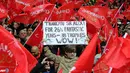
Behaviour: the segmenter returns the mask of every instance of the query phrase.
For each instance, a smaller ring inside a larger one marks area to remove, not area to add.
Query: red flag
[[[62,5],[64,5],[70,2],[72,2],[72,0],[58,0],[58,4],[59,3]]]
[[[68,2],[70,3],[65,4],[58,8],[57,12],[56,13],[57,17],[58,15],[58,19],[56,20],[62,20],[60,21],[69,20],[72,15],[73,13],[74,15],[74,9],[73,11],[74,7],[74,3],[72,2]]]
[[[40,23],[39,23],[37,27],[34,31],[33,33],[29,38],[26,43],[27,44],[31,46],[38,46],[42,40],[43,36],[42,24],[41,26]],[[37,41],[36,42],[36,40],[37,40]]]
[[[32,18],[27,14],[20,14],[14,17],[14,19],[15,22],[18,22],[26,24],[31,24],[35,21],[29,20]],[[31,21],[31,22],[30,23],[30,21]]]
[[[28,51],[27,50],[19,41],[18,43],[19,45],[26,54],[28,63],[28,70],[29,72],[35,67],[37,63],[37,59]]]
[[[88,45],[79,58],[72,69],[72,72],[70,73],[91,73],[92,71],[92,67],[94,62],[95,52],[96,54],[96,49],[98,38],[98,33],[96,33],[94,37],[92,39]]]
[[[16,3],[24,6],[29,6],[34,5],[32,4],[36,1],[34,0],[15,0]]]
[[[107,65],[106,64],[104,59],[105,55],[105,54],[101,56],[101,57],[97,62],[93,68],[93,72],[96,73],[108,73],[109,69],[109,66]]]
[[[112,3],[115,1],[113,0],[107,0]]]
[[[101,33],[100,33],[102,37],[104,37],[105,40],[109,40],[108,39],[111,34],[113,29],[111,24],[105,19],[105,22],[102,28],[102,29]]]
[[[129,60],[130,56],[129,58],[130,53],[129,55],[128,52],[130,47],[129,46],[130,40],[125,39],[120,37],[119,37],[115,39],[113,43],[110,43],[113,45],[109,45],[108,48],[109,48],[109,52],[107,53],[105,57],[106,61],[106,64],[110,66],[111,67],[118,69],[122,67],[128,63],[129,61],[130,63],[130,58]]]
[[[5,7],[7,7],[7,1],[9,0],[0,0],[0,3]]]
[[[57,18],[58,16],[57,20],[62,20],[60,21],[68,20],[69,21],[76,20],[76,19],[78,16],[76,11],[73,10],[76,8],[80,8],[82,5],[83,1],[73,1],[68,3],[67,3],[58,8],[58,10],[56,12]]]
[[[79,14],[80,15],[84,17],[88,22],[89,23],[93,25],[98,29],[102,27],[102,26],[105,22],[105,18],[107,14],[105,13],[109,10],[105,7],[101,7],[91,6],[87,6],[85,7],[81,7],[78,12]]]
[[[124,16],[129,20],[130,20],[130,7],[129,5],[128,9],[123,12]]]
[[[31,9],[30,14],[32,17],[38,20],[42,20],[41,21],[45,20],[45,18],[49,16],[51,14],[52,10],[54,10],[55,5],[53,4],[47,4],[43,5],[40,5]]]
[[[36,6],[44,4],[48,4],[49,3],[48,0],[36,0],[34,3],[35,7]]]
[[[0,3],[0,18],[8,17],[7,16],[8,12],[6,8],[1,4],[3,3]]]
[[[98,30],[97,31],[96,27],[93,27],[95,26],[88,23],[87,26],[87,32],[90,38],[92,38],[94,35]]]
[[[111,68],[107,65],[106,65],[104,57],[105,57],[105,54],[103,55],[102,56],[98,61],[94,67],[93,70],[94,73],[108,73],[110,69]],[[130,73],[130,72],[129,68],[130,64],[128,64],[118,69],[112,68],[112,72],[110,73]]]
[[[18,41],[12,36],[14,35],[12,35],[6,30],[1,26],[0,27],[0,34],[1,32],[0,41],[0,51],[2,54],[0,58],[1,59],[0,62],[1,60],[0,65],[0,71],[5,70],[5,72],[12,73],[29,73],[28,69],[28,65],[27,56],[23,49],[23,48],[20,47],[20,45],[18,45]],[[4,39],[6,40],[3,40]]]

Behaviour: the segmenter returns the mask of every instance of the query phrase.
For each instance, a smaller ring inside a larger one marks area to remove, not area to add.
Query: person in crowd
[[[38,62],[34,68],[32,69],[30,73],[43,73],[45,71],[43,70],[44,68],[43,62],[44,64],[45,59],[42,58],[43,60],[39,59],[41,58],[40,56],[39,50],[37,46],[32,46],[31,50],[30,51],[33,56],[38,60]]]
[[[30,26],[27,30],[28,36],[30,36],[32,34],[33,30]]]
[[[14,35],[18,35],[19,31],[19,29],[18,29],[20,26],[20,24],[16,22],[13,22],[10,27],[12,28],[13,34]]]
[[[28,33],[24,30],[20,30],[19,34],[20,40],[21,38],[21,43],[24,44],[26,40],[27,34]]]
[[[55,65],[53,60],[49,59],[46,57],[42,60],[41,64],[45,65],[44,66],[44,68],[43,71],[44,69],[43,73],[56,73],[55,70]]]
[[[70,70],[73,66],[75,62],[76,62],[78,58],[76,56],[76,47],[73,45],[66,45],[64,48],[64,55],[62,56],[58,56],[52,53],[49,48],[48,46],[44,47],[44,49],[43,49],[45,53],[45,57],[46,56],[50,59],[54,61],[54,62],[59,64],[59,66],[57,72],[57,73],[62,71],[62,73],[69,73]]]
[[[38,47],[36,46],[32,46],[31,50],[31,54],[36,58],[38,59],[40,56],[40,52]]]

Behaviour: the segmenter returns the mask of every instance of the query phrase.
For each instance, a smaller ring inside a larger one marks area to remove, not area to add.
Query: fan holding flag
[[[58,70],[57,73],[69,73],[70,68],[71,69],[78,58],[76,56],[76,47],[73,45],[66,45],[64,48],[64,54],[65,52],[64,56],[58,56],[52,53],[49,49],[49,47],[45,47],[44,50],[45,54],[49,59],[53,60],[57,63],[59,64]]]

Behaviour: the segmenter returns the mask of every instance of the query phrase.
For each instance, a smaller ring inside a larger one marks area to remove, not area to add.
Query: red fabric
[[[73,11],[74,7],[74,3],[72,2],[65,4],[58,8],[57,12],[56,13],[56,14],[58,17],[57,21],[58,20],[62,21],[69,20],[70,20],[70,18],[74,13],[74,9]]]
[[[41,42],[43,37],[43,33],[42,26],[43,25],[39,25],[40,23],[38,25],[40,26],[37,26],[37,27],[34,31],[32,35],[30,36],[26,43],[27,44],[31,46],[38,46]],[[37,41],[36,42],[36,40],[37,40]]]
[[[110,51],[106,54],[105,58],[106,60],[106,64],[110,66],[111,67],[118,69],[122,67],[128,63],[129,61],[130,63],[130,58],[129,60],[130,56],[129,57],[130,54],[128,52],[130,47],[129,46],[130,40],[125,39],[121,38],[117,38],[113,40],[115,41],[112,43],[110,43],[112,44],[108,46],[109,50]]]
[[[8,4],[8,0],[0,0],[0,4],[1,2],[2,4],[6,9],[8,7],[7,2]]]
[[[50,0],[49,3],[54,4],[58,1],[56,0]]]
[[[130,39],[130,35],[126,35],[128,36],[125,38]]]
[[[105,55],[101,55],[103,56],[98,60],[96,64],[93,68],[94,73],[108,73],[109,69],[109,68],[110,67],[105,64],[105,60],[104,59]]]
[[[107,0],[112,3],[115,1],[113,0]]]
[[[98,38],[98,34],[96,33],[95,35],[89,43],[88,46],[87,45],[85,49],[77,61],[74,66],[76,68],[70,73],[83,73],[84,72],[91,73],[93,64],[94,63],[94,59],[96,51],[96,49]]]
[[[128,68],[129,68],[130,64],[129,55],[128,50],[129,52],[129,45],[128,47],[129,41],[128,39],[123,39],[128,41],[124,41],[120,50],[120,46],[119,46],[121,42],[120,43],[119,41],[123,41],[119,38],[117,38],[113,40],[114,41],[109,43],[109,47],[106,47],[110,49],[104,54],[102,56],[98,61],[94,67],[94,69],[93,67],[94,73],[108,73],[109,69],[109,67],[113,67],[112,70],[112,72],[110,73],[129,73],[130,71]],[[110,57],[110,53],[111,51],[111,55]],[[108,57],[109,54],[109,59]],[[116,42],[119,42],[119,43],[118,43]],[[118,45],[118,49],[117,47]],[[127,43],[124,43],[125,42]],[[114,43],[116,44],[113,44]],[[114,49],[115,48],[117,49]],[[116,51],[113,51],[114,50]]]
[[[101,7],[93,6],[84,6],[86,7],[81,7],[78,12],[79,14],[80,15],[84,17],[88,22],[89,23],[93,25],[98,29],[102,27],[102,26],[105,22],[105,18],[107,14],[105,13],[109,10],[105,7]]]
[[[36,0],[15,0],[16,3],[26,6],[28,6],[32,5],[35,1]]]
[[[58,0],[58,4],[59,3],[62,5],[64,5],[72,1],[73,0]]]
[[[98,61],[94,67],[93,69],[94,73],[108,73],[109,69],[110,69],[108,65],[106,65],[104,57],[105,57],[105,54],[103,55],[102,56]],[[130,73],[130,72],[129,68],[130,64],[128,64],[118,69],[112,68],[112,72],[110,73]]]
[[[16,5],[15,0],[7,0],[7,7],[9,10],[17,8],[16,7]]]
[[[25,53],[27,57],[28,65],[28,70],[29,72],[35,67],[37,63],[37,59],[24,47],[19,41],[18,44],[22,49]]]
[[[16,14],[13,10],[9,10],[8,15],[9,15],[9,19],[8,23],[12,23],[15,16],[17,16],[17,12]]]
[[[129,20],[130,20],[130,7],[129,5],[128,9],[123,12],[124,16]]]
[[[6,8],[1,4],[3,3],[0,3],[0,18],[4,18],[7,17],[8,12]]]
[[[41,20],[42,21],[46,19],[44,18],[47,18],[51,13],[53,9],[54,11],[53,7],[54,9],[54,4],[46,4],[44,5],[40,5],[35,7],[30,10],[30,15],[37,20]]]
[[[21,46],[20,48],[20,44],[19,46],[17,40],[12,36],[14,35],[12,35],[6,30],[1,26],[0,27],[0,34],[1,32],[0,41],[1,46],[3,43],[3,47],[5,45],[6,47],[5,51],[4,48],[2,48],[1,48],[0,52],[1,52],[4,54],[2,55],[0,55],[1,56],[0,59],[2,59],[2,56],[4,56],[3,58],[3,62],[4,61],[6,62],[0,63],[1,68],[0,66],[0,69],[6,68],[9,69],[9,71],[8,73],[29,73],[28,69],[28,65],[27,56],[23,49],[22,48]],[[3,52],[2,50],[2,49],[3,49]],[[4,58],[5,56],[5,60]],[[1,62],[2,60],[0,60]],[[10,57],[11,56],[13,57]],[[11,69],[11,72],[10,70]]]
[[[98,30],[97,31],[96,27],[93,27],[95,26],[88,23],[87,24],[87,32],[90,38],[92,38],[94,35]]]
[[[34,3],[35,7],[36,6],[44,4],[48,4],[48,0],[36,0]]]
[[[18,22],[26,24],[32,24],[33,22],[34,21],[30,20],[32,18],[27,14],[20,14],[14,17],[14,19],[15,22]],[[33,21],[31,22],[29,21]]]

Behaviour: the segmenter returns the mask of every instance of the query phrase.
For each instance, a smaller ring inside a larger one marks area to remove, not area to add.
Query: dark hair
[[[64,51],[67,52],[76,52],[76,46],[74,45],[67,45],[64,47]]]

